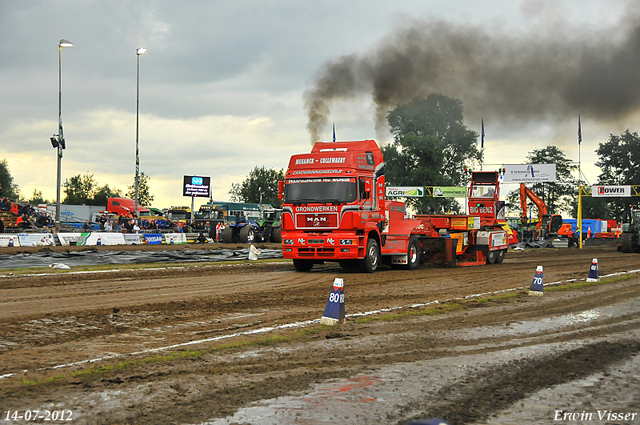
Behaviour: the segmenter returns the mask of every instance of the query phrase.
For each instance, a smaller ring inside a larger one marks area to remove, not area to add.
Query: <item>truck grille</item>
[[[335,248],[327,248],[321,247],[317,248],[313,248],[307,247],[309,248],[298,248],[298,255],[301,257],[321,257],[326,258],[335,256]]]
[[[330,228],[338,228],[338,213],[320,213],[318,214],[296,214],[296,227],[299,229],[307,229]]]

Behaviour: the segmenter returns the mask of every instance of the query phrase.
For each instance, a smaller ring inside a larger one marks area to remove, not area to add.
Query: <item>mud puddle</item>
[[[554,375],[540,382],[538,386],[550,386],[537,392],[536,384],[524,385],[525,391],[534,392],[522,398],[515,389],[513,402],[506,403],[509,407],[497,403],[495,424],[534,423],[546,424],[553,421],[555,410],[587,409],[629,410],[633,404],[627,392],[630,387],[636,396],[640,393],[640,377],[638,373],[638,356],[627,361],[628,353],[614,359],[601,348],[593,349],[595,353],[603,353],[603,359],[593,358],[592,368],[585,368],[583,363],[571,361],[582,354],[573,355],[572,350],[599,345],[606,348],[624,340],[640,341],[640,329],[629,332],[612,333],[605,338],[585,340],[577,339],[567,343],[543,343],[511,348],[494,346],[495,351],[481,354],[467,354],[433,360],[394,364],[346,379],[339,379],[315,385],[307,393],[260,401],[239,410],[233,416],[201,422],[205,425],[258,424],[271,425],[338,423],[363,424],[401,424],[411,418],[454,417],[456,425],[473,422],[481,413],[457,412],[450,402],[454,399],[465,399],[467,393],[452,389],[466,386],[484,376],[480,381],[487,382],[486,376],[494,374],[499,377],[503,370],[515,370],[516,375],[528,366],[514,363],[546,358],[557,364],[567,363],[564,372],[569,373],[564,378]],[[464,340],[505,337],[530,339],[537,335],[569,331],[581,326],[606,327],[609,320],[618,318],[617,324],[637,324],[640,311],[640,298],[576,313],[534,320],[528,320],[513,324],[443,332],[441,336],[460,340],[460,351],[465,351]],[[529,374],[544,375],[545,362],[534,362]],[[598,406],[574,400],[585,400],[584,394],[590,392],[593,400],[600,400]],[[595,392],[596,388],[607,387],[607,397],[603,399]],[[565,385],[577,394],[573,398],[562,395]],[[623,365],[610,371],[606,368],[617,361],[625,361]],[[629,374],[633,377],[631,381],[618,379]],[[573,379],[588,375],[574,386]],[[632,344],[629,352],[633,353],[638,347]],[[491,343],[486,343],[483,348],[491,350]],[[475,345],[468,350],[477,350],[481,346]]]

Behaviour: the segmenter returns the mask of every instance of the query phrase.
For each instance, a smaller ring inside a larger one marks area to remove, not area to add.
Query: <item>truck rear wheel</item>
[[[490,251],[487,253],[486,264],[495,264],[498,255],[498,251]]]
[[[505,257],[507,249],[504,249],[499,251],[498,252],[496,259],[496,263],[500,264],[501,263],[502,263]]]
[[[380,259],[380,253],[377,241],[373,238],[369,238],[367,242],[367,247],[364,259],[360,260],[358,264],[359,268],[362,272],[371,273],[375,272],[378,267]]]
[[[293,262],[296,271],[301,272],[306,272],[310,271],[313,266],[313,262],[312,260],[308,260],[294,259]]]
[[[255,239],[255,229],[250,225],[245,225],[240,231],[239,238],[241,243],[253,243]]]
[[[232,228],[228,226],[223,231],[221,237],[222,235],[222,241],[225,243],[233,243],[233,230]]]
[[[409,241],[409,244],[407,254],[407,268],[410,270],[415,270],[420,267],[421,259],[421,252],[420,243],[418,237],[412,236]]]

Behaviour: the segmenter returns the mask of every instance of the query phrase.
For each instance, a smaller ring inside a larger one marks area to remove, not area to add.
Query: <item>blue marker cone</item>
[[[595,257],[592,262],[591,268],[590,268],[588,276],[586,280],[588,282],[599,282],[599,272],[598,261]]]
[[[325,310],[320,322],[322,324],[333,326],[345,323],[344,287],[343,279],[339,278],[335,278],[330,296],[329,297]]]
[[[543,289],[544,291],[543,282],[543,266],[537,266],[536,272],[534,276],[533,281],[529,289],[528,294],[534,296],[543,296]]]

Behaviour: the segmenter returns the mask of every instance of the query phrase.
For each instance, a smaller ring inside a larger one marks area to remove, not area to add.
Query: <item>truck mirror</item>
[[[278,199],[281,200],[283,199],[284,181],[285,180],[279,180],[278,183]]]

